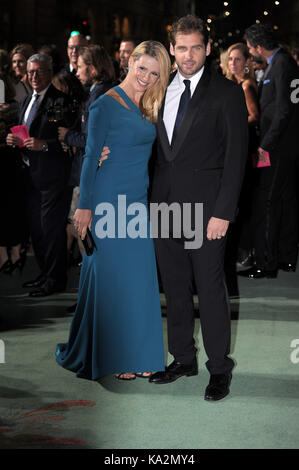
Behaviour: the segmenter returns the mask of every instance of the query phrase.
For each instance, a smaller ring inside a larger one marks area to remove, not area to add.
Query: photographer
[[[51,84],[52,76],[52,63],[50,57],[44,54],[35,54],[29,58],[27,65],[28,78],[34,94],[28,96],[20,103],[19,114],[19,125],[26,124],[30,137],[23,141],[24,146],[22,150],[23,160],[27,167],[28,187],[28,213],[30,228],[30,233],[37,262],[41,271],[39,276],[34,280],[26,282],[23,287],[36,289],[29,293],[30,297],[43,297],[65,290],[67,279],[67,258],[66,229],[67,217],[72,193],[71,189],[67,184],[69,178],[71,166],[71,159],[69,154],[64,152],[58,139],[58,127],[70,105],[68,97],[57,89]],[[6,141],[8,145],[13,146],[19,145],[20,141],[19,137],[13,134],[9,134]]]

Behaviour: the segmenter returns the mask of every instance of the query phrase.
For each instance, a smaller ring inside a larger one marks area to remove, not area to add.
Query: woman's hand
[[[75,212],[73,219],[74,226],[82,240],[84,239],[86,234],[87,228],[91,229],[92,217],[92,215],[91,210],[87,209],[77,209]]]
[[[109,147],[105,146],[104,146],[102,150],[101,157],[99,161],[99,165],[98,166],[100,167],[103,161],[107,159],[108,159],[109,153],[110,155],[110,151]]]
[[[65,136],[69,129],[64,127],[58,127],[58,137],[60,141],[64,141]]]

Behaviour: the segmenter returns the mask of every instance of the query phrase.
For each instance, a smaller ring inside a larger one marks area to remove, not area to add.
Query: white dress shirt
[[[182,94],[185,90],[185,85],[183,81],[187,77],[183,77],[179,71],[177,71],[176,75],[168,87],[166,93],[164,110],[163,119],[170,144],[171,143],[173,131],[178,109],[180,100]],[[189,78],[190,82],[190,86],[191,98],[200,79],[202,75],[204,70],[204,65],[196,74]]]
[[[38,93],[35,91],[33,91],[32,97],[26,110],[24,115],[23,124],[27,125],[26,124],[31,108],[35,100],[35,96],[38,94],[39,95],[38,102],[38,107],[39,107],[50,85],[50,83],[45,89]],[[29,162],[29,158],[27,156],[23,155],[22,158],[24,163],[28,166],[30,166]]]
[[[28,105],[26,110],[24,116],[23,124],[26,124],[30,111],[32,106],[35,101],[35,96],[38,94],[39,96],[38,101],[38,105],[37,110],[40,105],[50,85],[50,83],[45,89],[38,93],[34,90],[33,92],[31,100]]]

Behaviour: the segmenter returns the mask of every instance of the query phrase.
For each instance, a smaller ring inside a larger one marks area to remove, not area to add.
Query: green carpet
[[[98,383],[76,378],[74,374],[59,367],[55,361],[55,345],[67,341],[72,316],[64,310],[75,301],[78,278],[78,268],[71,268],[67,292],[40,300],[28,298],[20,285],[37,274],[34,258],[29,258],[23,274],[11,276],[0,275],[0,338],[5,344],[5,363],[0,364],[0,448],[134,449],[299,449],[299,363],[291,362],[291,341],[299,337],[299,308],[298,273],[279,273],[278,279],[247,280],[242,278],[239,282],[240,298],[231,298],[232,318],[232,358],[236,361],[230,395],[220,402],[208,403],[203,398],[209,375],[204,364],[207,359],[202,344],[199,321],[196,319],[196,328],[199,368],[199,376],[180,379],[168,385],[153,385],[143,379],[127,382],[118,381],[111,377],[106,377]],[[166,317],[163,321],[166,341]]]

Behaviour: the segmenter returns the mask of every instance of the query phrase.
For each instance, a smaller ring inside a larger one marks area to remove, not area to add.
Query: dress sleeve
[[[88,133],[84,156],[80,181],[80,197],[78,205],[78,209],[88,209],[92,210],[92,199],[97,171],[102,149],[104,145],[108,131],[110,119],[105,100],[101,97],[90,106],[90,111],[88,123]]]

